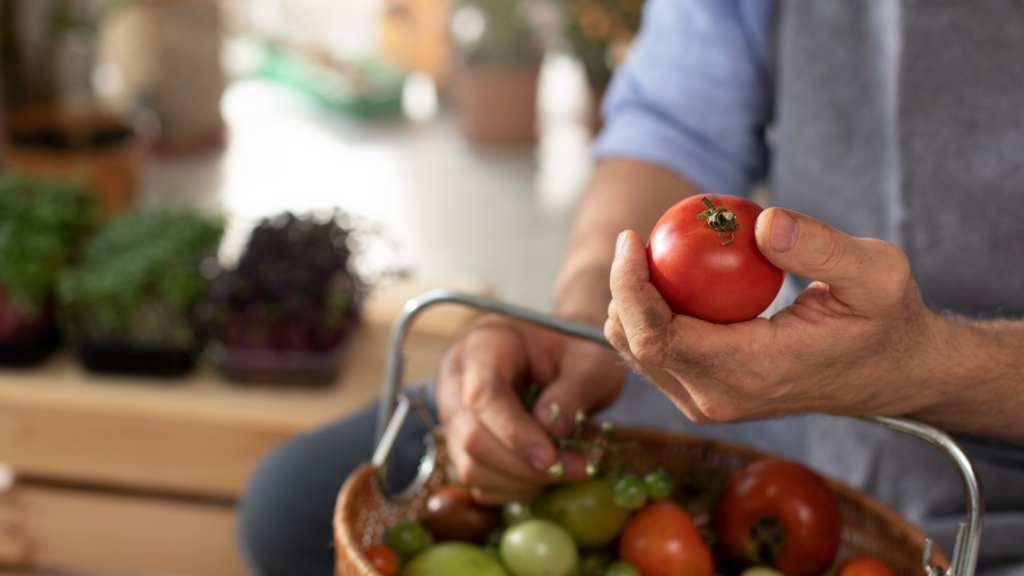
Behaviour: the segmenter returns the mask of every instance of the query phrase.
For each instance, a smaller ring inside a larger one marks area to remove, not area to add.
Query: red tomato
[[[372,545],[363,549],[363,553],[372,565],[384,576],[394,576],[398,573],[399,561],[397,556],[391,549],[386,546],[380,545]]]
[[[893,570],[885,563],[877,559],[870,557],[859,556],[848,559],[842,564],[837,573],[837,576],[895,576]]]
[[[777,295],[784,279],[784,272],[769,262],[757,247],[755,237],[755,221],[763,209],[751,200],[733,196],[709,194],[705,196],[693,196],[676,204],[663,215],[653,230],[647,249],[651,281],[675,312],[715,323],[732,323],[752,319],[765,310]],[[718,215],[708,216],[709,208],[702,202],[703,198],[712,203]],[[731,213],[736,218],[730,224],[726,217]],[[713,219],[717,230],[708,223]]]
[[[500,521],[500,511],[495,508],[484,507],[473,500],[467,488],[459,486],[443,485],[433,492],[427,500],[422,519],[423,523],[439,541],[458,540],[480,543],[485,541],[489,533],[497,527]]]
[[[842,520],[834,495],[823,479],[811,470],[799,464],[770,457],[749,465],[734,476],[724,490],[715,513],[714,525],[720,536],[725,554],[737,562],[773,566],[789,576],[815,576],[821,573],[832,563],[840,543]]]
[[[672,501],[655,501],[640,510],[627,524],[620,539],[620,559],[633,565],[644,576],[711,576],[714,568],[712,554],[701,538],[689,514]]]

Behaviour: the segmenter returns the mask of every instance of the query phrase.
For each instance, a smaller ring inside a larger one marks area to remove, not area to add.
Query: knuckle
[[[477,452],[479,449],[484,431],[474,422],[467,419],[461,419],[453,422],[448,433],[448,445],[454,452],[466,455],[471,455]]]
[[[467,407],[474,411],[478,411],[489,404],[492,399],[492,395],[488,387],[479,383],[466,385],[463,390],[463,404]]]
[[[719,398],[714,398],[707,396],[703,396],[695,398],[698,408],[709,421],[718,423],[729,422],[742,418],[743,414],[736,403],[727,399]]]
[[[909,293],[913,293],[916,284],[913,279],[911,265],[909,259],[904,252],[897,247],[887,242],[879,240],[870,240],[872,252],[880,255],[879,262],[875,265],[877,277],[875,289],[880,300],[884,302],[891,302],[902,304]]]
[[[639,361],[646,364],[658,364],[663,361],[665,354],[665,349],[666,343],[664,335],[659,333],[648,330],[641,330],[635,332],[628,337],[628,346],[634,357]]]
[[[604,326],[604,335],[615,348],[620,349],[624,347],[628,348],[628,342],[619,324],[609,319]]]
[[[456,464],[456,471],[460,480],[466,485],[475,486],[479,486],[484,483],[483,471],[481,467],[471,460],[465,460],[460,464]]]

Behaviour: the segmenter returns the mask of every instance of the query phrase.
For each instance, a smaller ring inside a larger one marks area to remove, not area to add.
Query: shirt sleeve
[[[770,0],[647,0],[642,27],[626,59],[611,82],[602,107],[605,126],[593,147],[596,158],[626,157],[658,164],[678,173],[706,193],[747,195],[752,184],[766,176],[768,155],[764,132],[771,119],[772,103],[769,68],[770,40],[775,4]]]

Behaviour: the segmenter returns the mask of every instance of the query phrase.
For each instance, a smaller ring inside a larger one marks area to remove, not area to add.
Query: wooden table
[[[256,462],[275,444],[357,410],[376,398],[382,378],[386,340],[392,320],[406,300],[430,287],[445,286],[484,295],[488,291],[479,281],[409,282],[379,290],[369,299],[364,318],[337,382],[327,389],[284,389],[227,383],[208,365],[185,378],[169,380],[94,375],[84,371],[68,353],[60,354],[39,369],[0,371],[0,460],[14,471],[14,484],[0,495],[0,564],[24,567],[68,568],[95,571],[229,576],[246,573],[235,551],[235,505]],[[470,310],[446,304],[425,313],[414,325],[407,342],[407,381],[432,377],[444,349],[474,313]]]

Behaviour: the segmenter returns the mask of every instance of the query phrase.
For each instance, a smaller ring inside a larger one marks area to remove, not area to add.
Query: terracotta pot
[[[503,69],[468,66],[460,70],[457,75],[455,96],[463,134],[470,142],[494,144],[528,144],[534,142],[536,137],[536,99],[539,70],[539,64],[528,67]]]
[[[13,111],[6,119],[6,131],[2,141],[5,164],[10,169],[47,178],[67,179],[87,183],[97,194],[104,215],[111,215],[121,211],[130,205],[134,197],[139,166],[147,146],[131,126],[111,115],[95,115],[86,123],[81,117],[73,119],[51,107],[38,107]],[[74,141],[76,134],[88,135],[81,141]]]

